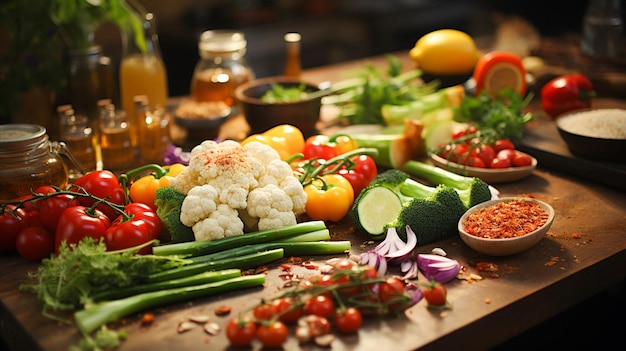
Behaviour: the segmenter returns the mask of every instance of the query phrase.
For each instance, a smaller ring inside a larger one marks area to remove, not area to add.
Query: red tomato
[[[515,150],[511,149],[506,149],[497,153],[496,158],[501,159],[508,159],[511,163],[514,157],[515,157],[517,153]]]
[[[159,238],[162,226],[162,222],[156,213],[147,205],[140,203],[131,203],[125,206],[124,211],[130,218],[119,216],[105,232],[104,240],[108,250],[121,250],[137,246]],[[147,254],[151,252],[152,244],[139,250],[137,254]]]
[[[405,297],[404,293],[405,291],[405,285],[403,281],[395,277],[391,277],[382,282],[379,285],[379,289],[378,294],[379,298],[382,303],[387,305],[390,310],[396,310],[400,308]]]
[[[355,333],[361,327],[362,323],[362,316],[359,310],[353,307],[349,307],[343,311],[340,311],[335,317],[335,325],[339,331],[346,334]]]
[[[276,308],[276,312],[278,316],[279,314],[279,319],[285,323],[296,323],[297,321],[304,313],[302,306],[298,305],[298,301],[292,297],[285,297],[274,301]]]
[[[475,151],[476,156],[480,158],[485,166],[490,164],[492,160],[496,157],[496,153],[492,146],[484,144],[483,144],[474,149]]]
[[[253,308],[253,315],[255,319],[260,320],[269,320],[273,318],[276,314],[276,306],[273,304],[263,302]]]
[[[489,168],[499,169],[511,167],[511,163],[510,159],[506,158],[494,158],[489,166]]]
[[[505,149],[515,149],[515,145],[509,140],[505,139],[499,139],[494,143],[493,147],[494,151],[496,154]]]
[[[466,165],[472,167],[482,168],[486,168],[486,165],[484,161],[479,157],[469,157],[465,164]]]
[[[323,295],[319,295],[314,297],[313,297],[306,301],[304,309],[306,314],[311,315],[315,315],[326,318],[330,318],[334,314],[335,310],[335,305],[332,299],[327,296]]]
[[[226,328],[226,334],[227,338],[232,346],[237,347],[246,347],[250,345],[256,336],[257,330],[256,324],[252,320],[240,318],[233,318],[227,323]]]
[[[16,251],[16,240],[20,231],[27,227],[27,214],[23,209],[17,208],[13,205],[9,204],[4,207],[3,213],[0,217],[0,228],[2,228],[0,235],[0,252]]]
[[[354,162],[354,166],[350,169],[341,169],[338,173],[349,181],[353,188],[354,198],[356,198],[363,189],[377,176],[378,172],[377,167],[373,158],[367,155],[360,155],[351,158],[351,161]]]
[[[40,214],[38,210],[32,210],[27,212],[26,213],[26,220],[28,224],[28,226],[33,227],[44,227],[42,222],[41,219]]]
[[[530,166],[532,164],[532,160],[530,156],[526,154],[522,153],[517,153],[514,157],[512,161],[513,166],[518,167]]]
[[[261,324],[257,329],[257,337],[262,343],[263,347],[270,348],[278,348],[282,346],[286,341],[288,336],[288,330],[285,324],[281,321],[277,321],[273,323],[268,325]]]
[[[16,241],[16,248],[21,257],[31,261],[39,261],[51,255],[54,251],[54,242],[53,237],[47,230],[42,227],[27,227],[22,229],[18,235]]]
[[[74,184],[83,188],[88,193],[100,198],[104,198],[113,203],[119,205],[124,205],[126,201],[124,191],[120,185],[117,177],[113,172],[106,170],[101,170],[88,173],[75,181]],[[106,204],[103,203],[98,205],[98,209],[104,213],[113,221],[119,214],[118,212]],[[96,203],[93,199],[82,197],[79,200],[82,205],[88,207]]]
[[[586,76],[579,74],[571,74],[557,77],[547,83],[542,87],[541,92],[542,107],[547,114],[553,118],[565,112],[585,108],[591,107],[592,99],[595,94],[592,82]]]
[[[81,203],[76,198],[68,194],[62,194],[60,195],[52,196],[41,201],[39,213],[41,222],[46,229],[53,233],[56,231],[59,220],[62,214],[67,208],[77,206]]]
[[[449,152],[447,159],[451,161],[451,162],[462,163],[467,157],[470,151],[470,146],[466,144],[455,144]]]
[[[107,229],[111,226],[110,221],[106,215],[97,209],[91,212],[90,208],[82,206],[73,206],[65,210],[60,216],[55,234],[54,247],[56,253],[59,254],[59,250],[63,241],[67,242],[68,247],[71,244],[78,244],[84,237],[91,237],[97,239],[104,238]]]
[[[433,306],[442,306],[446,304],[447,300],[447,290],[445,286],[441,284],[436,282],[432,282],[428,287],[423,289],[423,293],[424,297],[428,303]]]

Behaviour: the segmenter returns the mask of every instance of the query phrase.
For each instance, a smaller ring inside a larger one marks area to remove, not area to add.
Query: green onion
[[[326,229],[326,224],[322,221],[308,221],[285,227],[278,229],[265,230],[217,240],[207,241],[197,241],[171,244],[153,247],[153,254],[158,256],[173,255],[181,255],[198,256],[247,245],[282,240],[294,236],[319,230]]]
[[[221,270],[233,268],[237,268],[242,270],[256,267],[263,264],[278,260],[284,257],[284,251],[281,247],[273,250],[255,251],[254,253],[238,255],[216,260],[191,264],[180,268],[172,269],[152,274],[148,277],[148,281],[153,282],[157,282],[181,278],[201,273],[200,272]]]
[[[202,297],[228,292],[235,290],[258,286],[262,286],[265,282],[265,275],[261,274],[256,275],[242,276],[216,282],[180,288],[162,290],[140,294],[122,299],[98,303],[87,307],[83,310],[78,311],[74,315],[76,323],[80,331],[84,334],[88,334],[94,331],[101,326],[142,310]]]
[[[92,301],[101,301],[118,299],[138,294],[155,291],[203,284],[241,276],[241,269],[223,269],[225,270],[203,272],[199,274],[194,275],[177,279],[173,279],[168,281],[156,282],[131,286],[107,290],[93,296]]]

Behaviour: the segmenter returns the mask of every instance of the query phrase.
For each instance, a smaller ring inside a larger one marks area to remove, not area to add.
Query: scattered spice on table
[[[476,211],[468,216],[463,222],[466,232],[477,237],[495,239],[510,238],[522,236],[534,231],[544,225],[549,218],[549,214],[541,208],[539,204],[535,202],[516,199],[514,200],[499,202],[491,206],[485,207]]]

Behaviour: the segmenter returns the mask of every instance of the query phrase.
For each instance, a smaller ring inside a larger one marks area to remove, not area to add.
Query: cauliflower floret
[[[216,240],[234,236],[242,235],[244,226],[243,222],[238,216],[238,211],[235,209],[225,204],[219,204],[214,212],[213,212],[206,218],[196,223],[192,227],[196,241]]]
[[[252,141],[243,146],[244,148],[250,152],[254,157],[260,160],[265,164],[269,164],[272,160],[281,160],[279,153],[275,149],[268,145],[257,141]]]
[[[290,225],[296,224],[297,220],[293,208],[293,203],[290,197],[283,191],[275,185],[269,184],[264,187],[255,189],[251,191],[248,197],[248,204],[247,211],[249,215],[259,218],[258,227],[259,230],[275,229]]]
[[[306,193],[303,188],[302,184],[300,182],[294,175],[286,177],[280,182],[279,187],[284,192],[291,198],[293,205],[293,209],[292,209],[295,214],[301,214],[305,212],[305,208],[308,198]]]
[[[218,206],[218,192],[212,185],[205,185],[193,187],[182,202],[180,220],[185,225],[191,227],[203,219],[206,218],[216,210]]]
[[[260,176],[259,181],[259,188],[269,184],[273,184],[278,186],[286,177],[293,177],[293,171],[291,167],[288,163],[279,159],[277,160],[273,160],[266,164],[265,172]]]

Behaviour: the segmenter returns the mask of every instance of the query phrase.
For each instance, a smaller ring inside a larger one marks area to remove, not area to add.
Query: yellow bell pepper
[[[307,202],[305,206],[305,211],[310,218],[316,220],[328,220],[338,222],[345,217],[353,204],[354,200],[354,193],[350,182],[345,178],[337,174],[328,174],[314,180],[303,188],[307,196]]]
[[[285,160],[294,154],[301,153],[304,147],[305,142],[303,134],[298,128],[288,124],[284,124],[272,128],[263,133],[250,135],[240,143],[244,145],[252,141],[257,141],[270,146],[278,152],[282,160]]]

